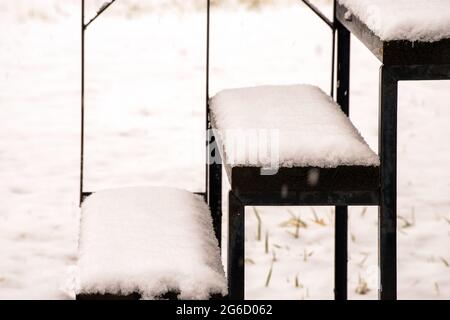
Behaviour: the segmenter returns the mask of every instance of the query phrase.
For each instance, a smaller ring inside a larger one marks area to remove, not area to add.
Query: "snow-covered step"
[[[77,298],[126,297],[139,297],[145,299],[152,299],[174,295],[181,299],[207,299],[213,296],[225,296],[227,292],[227,285],[221,260],[219,246],[213,230],[211,214],[203,198],[186,191],[172,188],[136,187],[96,192],[85,200],[82,207],[80,230],[77,284]]]
[[[264,86],[224,90],[213,97],[210,102],[211,121],[222,146],[222,152],[226,165],[233,167],[273,167],[274,161],[278,161],[279,167],[305,167],[334,168],[342,166],[361,166],[366,167],[379,165],[379,158],[370,148],[358,131],[336,103],[319,88],[309,85],[285,85],[281,86]]]
[[[450,0],[348,0],[338,0],[339,3],[347,8],[346,19],[351,19],[353,14],[360,20],[376,35],[383,41],[402,40],[432,42],[450,38]]]

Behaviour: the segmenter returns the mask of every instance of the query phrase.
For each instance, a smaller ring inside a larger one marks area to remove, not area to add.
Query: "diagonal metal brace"
[[[84,24],[83,28],[85,29],[92,23],[103,13],[117,0],[110,0],[109,2],[105,2],[100,8],[97,12],[95,16],[86,24]]]
[[[334,98],[335,68],[335,52],[336,26],[335,20],[336,8],[336,0],[333,0],[333,20],[328,19],[319,9],[308,0],[300,0],[310,9],[324,22],[329,26],[332,32],[332,55],[331,60],[332,58],[331,67],[331,81],[330,96]]]
[[[85,21],[85,0],[81,0],[81,128],[80,151],[80,196],[79,200],[80,208],[84,199],[88,194],[84,192],[84,162],[85,140],[85,33],[88,26],[92,23],[113,4],[117,0],[110,0],[104,3],[97,12],[95,16],[86,24]]]
[[[334,22],[333,22],[326,17],[319,9],[308,0],[300,0],[308,7],[324,22],[325,22],[334,32],[335,28]]]

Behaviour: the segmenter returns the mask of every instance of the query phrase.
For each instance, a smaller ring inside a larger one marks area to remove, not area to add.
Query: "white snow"
[[[224,90],[213,97],[210,104],[213,121],[221,137],[227,162],[237,166],[258,166],[267,167],[271,166],[270,157],[250,157],[248,152],[238,152],[232,149],[240,148],[235,141],[236,135],[257,130],[267,130],[276,132],[272,139],[279,139],[273,145],[277,147],[277,158],[281,167],[301,166],[334,167],[345,165],[378,166],[379,162],[378,156],[373,152],[349,119],[334,101],[318,87],[309,85],[285,85],[281,86],[263,86]],[[258,155],[269,149],[270,138],[263,142],[258,143]],[[238,134],[226,134],[234,131]]]
[[[146,299],[158,298],[167,292],[179,292],[180,299],[206,299],[213,294],[226,295],[227,287],[217,240],[214,234],[210,212],[202,197],[183,190],[171,188],[142,187],[138,188],[125,188],[96,192],[85,200],[82,209],[79,249],[77,292],[87,294],[91,293],[128,294],[138,292]]]
[[[75,264],[78,238],[79,116],[80,60],[79,0],[1,0],[0,57],[0,240],[0,299],[66,299],[74,297],[61,289],[67,278],[68,267]],[[141,185],[166,185],[197,191],[204,189],[204,83],[205,23],[204,12],[188,10],[142,10],[143,6],[154,1],[132,0],[141,8],[124,10],[118,6],[130,1],[121,0],[87,32],[87,118],[86,191]],[[450,255],[448,245],[450,238],[450,145],[447,140],[450,135],[450,81],[400,82],[398,129],[398,237],[399,299],[450,299]],[[243,87],[266,84],[312,83],[328,91],[330,71],[330,33],[327,26],[296,0],[291,7],[280,0],[277,6],[257,10],[215,9],[212,18],[211,95],[225,88]],[[265,208],[258,208],[262,222],[262,241],[256,241],[257,221],[251,207],[246,210],[246,297],[250,299],[331,299],[333,295],[333,208],[314,208],[317,218],[311,208]],[[351,299],[377,299],[377,208],[351,207],[349,217],[349,295]],[[350,117],[373,150],[377,150],[379,62],[358,40],[352,41]],[[298,216],[307,224],[296,239],[293,217]],[[226,194],[228,190],[224,184],[223,244],[227,236]],[[360,279],[368,283],[368,292],[364,294],[355,292]],[[273,271],[269,286],[264,286],[272,263]],[[267,232],[269,253],[264,252]],[[49,20],[44,16],[54,11]]]
[[[374,32],[378,36],[384,41],[397,40],[403,40],[431,42],[450,38],[450,1],[446,0],[342,0],[338,0],[340,4],[345,6]]]

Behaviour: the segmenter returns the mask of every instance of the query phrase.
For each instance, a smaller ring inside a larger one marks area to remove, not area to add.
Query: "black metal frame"
[[[80,166],[79,203],[80,208],[85,198],[94,193],[84,191],[84,162],[85,140],[85,34],[88,27],[117,0],[111,0],[103,5],[97,12],[95,16],[85,23],[85,0],[81,0],[81,128],[80,151]],[[222,216],[221,205],[221,188],[222,168],[220,164],[212,163],[208,162],[209,156],[207,156],[205,182],[206,180],[205,192],[194,192],[194,194],[202,196],[210,207],[213,221],[214,230],[220,246],[221,244],[221,220]],[[210,128],[209,116],[209,35],[210,1],[207,1],[207,14],[206,59],[206,129]],[[107,294],[99,294],[77,295],[77,300],[135,300],[140,299],[140,293],[134,293],[126,296],[122,295],[113,295]],[[206,148],[208,154],[215,153],[211,146],[210,142],[214,143],[214,137],[207,135]],[[177,299],[178,293],[170,292],[160,298],[165,299]],[[210,297],[213,301],[227,298],[220,295],[214,295]]]
[[[332,188],[317,190],[303,189],[297,185],[294,194],[282,195],[276,183],[271,190],[262,190],[256,191],[261,182],[257,179],[244,187],[236,188],[236,182],[252,172],[249,171],[240,172],[232,168],[227,168],[232,186],[229,197],[228,279],[231,299],[244,299],[244,241],[245,237],[244,216],[246,205],[335,205],[336,211],[335,238],[335,300],[347,299],[347,205],[379,205],[379,233],[380,299],[396,299],[397,286],[396,249],[396,219],[397,113],[398,81],[419,80],[450,80],[450,39],[432,43],[414,43],[407,41],[382,41],[371,30],[355,17],[345,17],[347,9],[334,1],[333,21],[328,20],[318,9],[307,0],[301,0],[321,18],[332,30],[332,60],[331,95],[334,96],[335,48],[337,44],[337,85],[336,100],[346,114],[349,115],[350,43],[350,33],[355,34],[383,64],[380,70],[380,83],[379,152],[381,163],[379,171],[368,173],[370,179],[377,179],[377,188],[370,184],[368,188],[355,189],[355,185],[345,186],[341,191]],[[220,158],[212,130],[213,126],[210,116],[209,100],[210,40],[210,0],[207,0],[206,71],[206,125],[207,133],[206,192],[200,194],[204,196],[211,209],[216,237],[221,241],[222,197],[222,166],[220,160],[216,162],[210,160]],[[84,127],[85,107],[85,34],[87,27],[117,0],[112,0],[102,7],[89,22],[85,24],[85,0],[82,0],[81,57],[81,139],[80,162],[80,205],[85,197],[92,193],[84,192],[84,155],[85,133]],[[290,171],[273,179],[284,182],[303,174],[296,171]],[[357,168],[337,168],[343,170],[361,170]],[[322,170],[318,168],[307,168],[311,170]]]
[[[336,19],[345,34],[353,33],[382,63],[380,70],[379,131],[380,180],[381,190],[380,194],[379,225],[379,255],[380,279],[379,298],[383,300],[397,300],[397,121],[398,81],[427,80],[450,80],[450,38],[435,42],[413,42],[404,40],[392,41],[383,41],[359,19],[355,16],[346,14],[349,10],[344,6],[337,4],[336,9]],[[349,74],[349,65],[343,65],[343,74]],[[347,47],[347,43],[338,43],[338,48]]]
[[[336,206],[335,265],[335,299],[342,300],[347,298],[347,205],[365,205],[369,206],[380,205],[379,167],[339,167],[330,169],[316,168],[281,168],[275,176],[259,176],[260,168],[242,167],[231,167],[224,165],[231,177],[231,190],[228,195],[229,203],[228,275],[230,299],[244,300],[244,257],[245,221],[244,214],[246,206]],[[318,185],[309,185],[307,177],[311,172],[321,177]]]
[[[338,83],[336,95],[336,101],[347,116],[349,116],[349,73],[344,71],[349,68],[350,60],[350,36],[349,34],[336,19],[336,2],[333,0],[333,21],[330,20],[308,0],[300,0],[305,4],[323,21],[332,29],[332,44],[331,85],[330,96],[334,98],[334,93],[335,71]],[[347,300],[347,283],[348,239],[348,207],[345,205],[335,206],[335,276],[334,274],[335,287],[334,291],[336,300]],[[336,35],[338,40],[337,49],[337,73],[335,64],[336,54]]]
[[[91,195],[94,192],[86,192],[84,189],[84,165],[85,143],[85,33],[89,26],[113,4],[117,0],[111,0],[103,5],[97,12],[95,16],[86,23],[85,18],[85,0],[81,0],[81,5],[81,128],[80,151],[80,173],[79,196],[79,205],[81,206],[85,198]],[[212,216],[215,233],[220,245],[221,243],[221,220],[222,216],[221,207],[221,185],[222,169],[220,164],[213,163],[209,163],[207,155],[206,166],[206,173],[205,182],[206,180],[205,192],[200,192],[194,193],[204,197],[210,207]],[[207,132],[210,127],[209,120],[209,107],[208,103],[209,97],[209,40],[210,2],[207,0],[207,19],[206,52],[206,126]],[[214,136],[208,136],[206,142],[207,153],[214,155],[215,151],[210,147],[214,141]]]
[[[232,167],[224,165],[230,178],[231,190],[229,194],[229,231],[228,254],[228,269],[229,291],[231,299],[244,299],[244,258],[245,220],[244,216],[245,206],[327,206],[331,205],[336,206],[336,215],[343,214],[336,221],[335,252],[335,299],[345,299],[347,291],[347,215],[347,205],[379,205],[379,167],[342,167],[326,169],[322,168],[280,168],[277,174],[272,176],[260,176],[260,168],[238,167]],[[320,177],[318,184],[310,185],[308,177],[312,174]]]
[[[207,0],[206,39],[206,119],[206,170],[205,174],[206,180],[206,199],[211,211],[215,233],[220,245],[222,240],[222,165],[220,159],[220,154],[215,146],[216,142],[212,129],[209,104],[210,92],[209,94],[210,68],[210,17],[211,5],[210,0]],[[219,161],[212,161],[213,158]]]
[[[221,188],[222,168],[220,163],[210,163],[208,154],[212,154],[212,156],[220,156],[219,154],[215,155],[215,150],[211,147],[214,143],[214,136],[208,134],[206,141],[206,145],[207,155],[205,163],[206,170],[205,175],[205,191],[194,193],[204,197],[206,202],[209,204],[211,211],[215,233],[220,245],[221,245],[221,221],[222,217],[221,204]],[[94,192],[86,192],[84,189],[84,164],[85,142],[85,34],[88,27],[117,0],[111,0],[103,5],[97,12],[95,16],[85,23],[85,0],[82,0],[81,5],[81,128],[80,151],[80,173],[79,196],[79,205],[81,206],[85,198],[91,195]],[[206,23],[207,27],[206,44],[206,97],[205,101],[206,111],[206,133],[211,127],[209,121],[209,54],[210,8],[210,1],[207,1],[207,8]]]
[[[380,201],[379,169],[363,167],[339,167],[328,171],[320,168],[281,168],[275,176],[263,176],[259,174],[261,168],[235,168],[225,165],[231,186],[228,196],[229,205],[228,270],[229,298],[239,300],[244,299],[244,273],[245,206],[275,206],[334,205],[336,214],[335,235],[335,300],[347,300],[347,223],[348,205],[379,205]],[[349,115],[349,90],[350,34],[334,17],[332,22],[307,0],[301,0],[312,10],[332,29],[332,50],[331,97],[334,93],[336,32],[338,41],[337,52],[337,102],[345,113]],[[222,165],[209,164],[208,173],[207,191],[209,201],[211,207],[220,205]],[[305,176],[311,171],[320,171],[321,181],[321,186],[312,187],[305,184]],[[209,137],[207,141],[209,146],[208,156],[217,150],[214,145],[215,137]],[[207,47],[209,47],[210,8],[208,0]],[[207,104],[207,126],[208,132],[214,126],[209,115],[209,108]],[[207,96],[209,99],[209,75],[207,71]],[[209,48],[207,52],[207,69],[209,71]],[[217,154],[207,159],[218,159]],[[357,180],[364,181],[358,184]]]
[[[337,84],[336,101],[347,116],[349,116],[349,103],[350,83],[349,72],[345,72],[350,69],[350,35],[336,19],[336,1],[333,1],[333,20],[331,21],[318,9],[308,0],[300,0],[304,3],[326,23],[332,30],[332,55],[331,88],[331,96],[334,96],[335,65],[336,35],[337,33]],[[336,300],[347,300],[347,280],[348,268],[347,264],[348,258],[348,207],[345,205],[335,206],[335,262],[334,277],[335,285],[334,292]]]
[[[333,3],[333,20],[329,20],[317,7],[308,0],[301,0],[304,4],[316,14],[332,31],[332,43],[331,66],[331,73],[330,96],[334,98],[335,80],[335,59],[336,53],[335,49],[336,41],[336,27],[335,18],[336,2]]]
[[[335,300],[347,300],[347,294],[348,290],[347,286],[348,264],[348,206],[337,206],[335,212]],[[350,75],[348,71],[350,67],[350,35],[340,24],[336,22],[334,17],[337,35],[337,93],[336,100],[345,114],[349,117],[350,78]],[[333,13],[335,16],[335,7]]]

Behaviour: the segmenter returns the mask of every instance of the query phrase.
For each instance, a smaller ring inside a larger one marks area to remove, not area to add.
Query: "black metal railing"
[[[304,4],[316,14],[325,24],[329,26],[332,31],[332,51],[331,60],[332,58],[331,67],[331,81],[330,96],[334,98],[335,71],[335,47],[336,35],[335,14],[336,4],[333,0],[333,19],[331,20],[324,14],[313,4],[308,0],[301,0]]]
[[[85,0],[82,0],[81,9],[81,130],[80,153],[80,168],[79,205],[81,205],[84,199],[89,193],[84,193],[84,162],[85,140],[85,33],[88,27],[117,0],[112,0],[103,4],[97,12],[95,16],[88,21],[88,23],[85,22]]]

